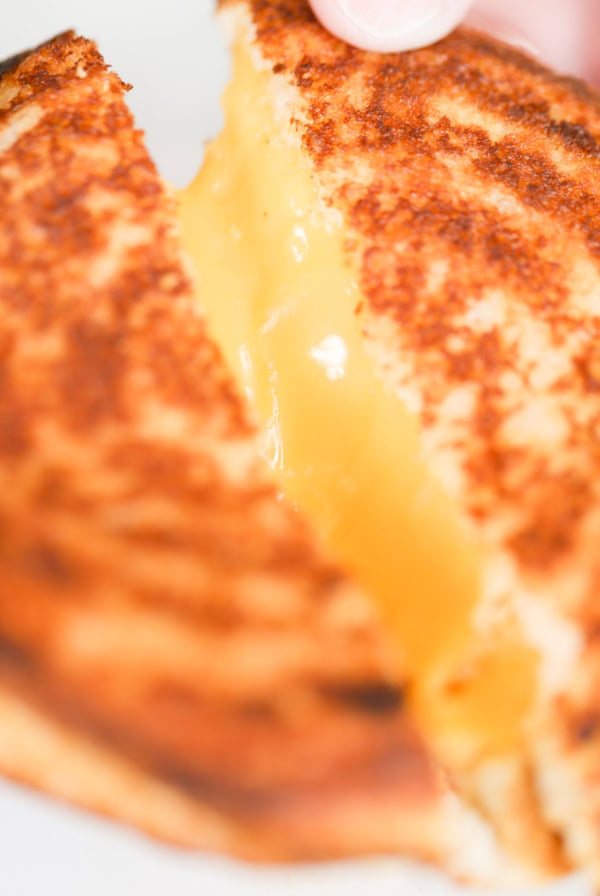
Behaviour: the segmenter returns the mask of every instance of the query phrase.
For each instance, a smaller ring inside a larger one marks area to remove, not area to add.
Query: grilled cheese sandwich
[[[471,31],[460,31],[435,47],[387,58],[352,50],[321,30],[302,0],[222,2],[236,36],[236,75],[227,95],[227,126],[179,206],[184,243],[197,268],[197,295],[181,248],[172,197],[154,170],[123,101],[123,88],[91,43],[68,34],[3,65],[0,72],[0,353],[0,519],[0,768],[3,773],[181,844],[264,860],[399,852],[437,862],[458,876],[497,883],[513,874],[554,875],[573,865],[596,869],[595,723],[593,634],[595,385],[593,343],[598,290],[594,236],[597,100],[584,86],[556,78],[527,58]],[[475,845],[467,803],[485,816],[509,855]],[[264,429],[261,443],[240,386]]]

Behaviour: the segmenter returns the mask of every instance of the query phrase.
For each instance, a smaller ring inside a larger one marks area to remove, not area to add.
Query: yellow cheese
[[[197,266],[201,299],[212,330],[265,426],[265,453],[287,496],[311,518],[333,555],[350,570],[381,608],[410,671],[414,710],[441,748],[456,750],[465,759],[511,751],[518,745],[522,723],[533,693],[537,657],[523,643],[514,620],[484,637],[475,628],[474,611],[480,599],[481,555],[469,531],[422,458],[417,421],[386,386],[364,349],[356,310],[361,301],[360,289],[343,253],[343,224],[335,212],[323,208],[307,157],[276,118],[271,91],[272,75],[256,71],[241,48],[237,48],[235,80],[225,95],[227,129],[209,148],[202,172],[181,198],[181,219],[186,246]]]

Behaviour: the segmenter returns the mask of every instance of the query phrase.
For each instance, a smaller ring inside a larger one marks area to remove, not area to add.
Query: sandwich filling
[[[482,625],[484,551],[431,470],[423,453],[417,417],[386,384],[376,363],[367,353],[360,323],[361,291],[344,251],[343,219],[320,199],[308,159],[273,93],[271,72],[258,70],[242,42],[235,49],[235,76],[225,95],[226,128],[209,148],[203,170],[181,197],[181,219],[185,244],[196,265],[202,301],[212,335],[217,339],[264,427],[264,452],[287,498],[310,517],[327,547],[377,602],[411,675],[412,710],[444,760],[465,769],[480,761],[517,753],[536,688],[538,656],[527,642],[516,619],[506,613]]]

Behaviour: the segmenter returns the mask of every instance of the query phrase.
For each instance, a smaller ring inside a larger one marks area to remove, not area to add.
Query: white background
[[[347,863],[326,867],[285,868],[278,870],[251,869],[235,863],[186,854],[154,844],[131,832],[52,803],[7,784],[0,784],[0,896],[193,896],[390,896],[458,896],[462,891],[434,873],[395,861]],[[93,0],[0,0],[0,59],[15,54],[70,27],[97,40],[105,57],[125,81],[136,85],[128,97],[139,123],[147,132],[149,146],[164,175],[180,186],[189,181],[199,167],[204,140],[217,132],[221,121],[219,98],[229,67],[220,35],[212,19],[212,0]],[[591,896],[588,887],[578,879],[541,891],[547,896]]]

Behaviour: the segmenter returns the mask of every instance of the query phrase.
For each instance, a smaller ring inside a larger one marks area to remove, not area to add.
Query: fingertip
[[[405,51],[434,43],[442,38],[461,22],[474,0],[309,0],[315,15],[324,27],[346,42],[363,49],[379,52]]]

